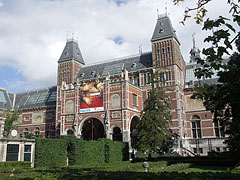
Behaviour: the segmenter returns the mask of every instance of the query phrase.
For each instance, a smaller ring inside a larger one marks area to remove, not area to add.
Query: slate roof
[[[16,103],[15,103],[19,110],[33,109],[36,108],[45,108],[51,106],[56,106],[57,87],[55,86],[52,87],[36,90],[20,93],[16,94]]]
[[[130,57],[126,57],[121,59],[104,62],[91,65],[87,65],[82,67],[78,75],[78,79],[80,80],[95,79],[96,75],[100,75],[100,77],[106,77],[108,72],[111,76],[121,74],[122,71],[123,73],[124,67],[130,73],[136,71],[152,67],[152,54],[153,53],[149,52],[148,53],[144,53],[140,55],[135,55]]]
[[[12,105],[11,100],[8,93],[6,89],[0,88],[0,109],[6,110],[7,109],[12,109]]]
[[[158,18],[154,31],[154,33],[153,33],[151,41],[154,41],[163,39],[171,37],[176,37],[174,38],[178,41],[179,45],[181,43],[179,42],[175,33],[176,32],[173,27],[169,18],[167,15],[162,15]]]
[[[64,49],[61,55],[59,61],[58,59],[58,63],[61,62],[68,61],[66,60],[74,59],[84,65],[85,65],[85,63],[82,56],[81,52],[78,45],[77,41],[73,39],[69,39],[66,44]]]

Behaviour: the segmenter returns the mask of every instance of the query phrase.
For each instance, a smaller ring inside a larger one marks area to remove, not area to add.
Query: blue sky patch
[[[121,4],[126,4],[131,0],[110,0],[113,1],[119,6],[121,6]]]
[[[123,42],[123,38],[120,36],[116,36],[118,37],[114,37],[112,40],[117,44],[121,45]]]
[[[12,86],[14,83],[14,81],[17,85],[17,82],[22,82],[26,81],[26,79],[21,73],[17,72],[17,70],[8,65],[2,65],[4,66],[0,66],[0,78],[1,76],[0,83],[0,87],[5,88],[10,92],[15,92],[20,90],[21,92],[22,87],[12,87]]]

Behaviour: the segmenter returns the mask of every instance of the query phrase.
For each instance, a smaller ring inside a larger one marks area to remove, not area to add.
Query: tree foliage
[[[198,0],[197,6],[193,8],[186,8],[185,15],[183,21],[184,22],[190,17],[189,13],[192,11],[196,11],[195,18],[198,24],[204,21],[203,30],[212,32],[212,34],[205,38],[204,42],[209,42],[211,46],[202,50],[202,52],[206,58],[204,59],[198,59],[197,63],[202,65],[202,67],[196,70],[195,75],[199,78],[211,78],[215,71],[218,71],[219,80],[219,84],[213,85],[204,85],[197,89],[197,93],[193,94],[193,98],[197,98],[202,99],[207,110],[211,110],[214,114],[214,120],[220,120],[223,126],[226,126],[226,131],[230,136],[227,142],[231,151],[239,153],[240,151],[240,103],[239,105],[240,97],[239,93],[240,81],[240,33],[239,29],[240,25],[240,0],[226,0],[229,7],[229,12],[231,15],[231,19],[220,16],[214,20],[208,19],[205,20],[207,9],[203,6],[208,3],[217,3],[217,0]],[[223,57],[225,55],[231,56],[229,60],[226,64]],[[232,53],[235,42],[237,51]],[[173,0],[176,4],[183,0]]]
[[[4,131],[3,133],[4,137],[7,137],[9,135],[10,131],[14,126],[13,123],[18,120],[18,118],[21,113],[21,112],[18,111],[17,108],[14,108],[14,111],[9,110],[11,109],[6,110],[3,112],[3,116],[7,119],[5,119],[4,127]]]
[[[141,113],[141,119],[137,127],[138,131],[137,142],[137,149],[142,152],[148,152],[149,154],[154,153],[160,153],[164,151],[167,151],[168,147],[167,146],[168,141],[171,136],[171,131],[169,127],[169,123],[171,122],[170,105],[170,101],[168,97],[168,96],[165,95],[164,91],[157,89],[152,89],[150,92],[148,99],[144,102],[144,108],[142,112]]]

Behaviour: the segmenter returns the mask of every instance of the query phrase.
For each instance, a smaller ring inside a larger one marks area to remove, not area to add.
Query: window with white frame
[[[31,162],[31,145],[24,145],[24,161],[28,161]]]
[[[135,94],[132,95],[133,99],[133,105],[135,106],[139,105],[137,103],[137,95]]]
[[[217,119],[215,122],[214,120],[214,124],[215,136],[218,137],[225,137],[224,128],[220,123],[219,119],[218,121]]]
[[[191,118],[192,126],[192,132],[193,138],[200,138],[202,137],[201,128],[201,120],[199,116],[197,115],[193,115],[192,120]]]
[[[19,144],[7,144],[7,148],[6,161],[18,161],[19,149]]]

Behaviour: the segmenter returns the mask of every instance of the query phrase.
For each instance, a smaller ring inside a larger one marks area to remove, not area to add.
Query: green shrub
[[[100,141],[83,141],[81,140],[77,142],[75,156],[76,165],[88,164],[99,163],[104,163],[105,161],[105,146],[104,142]]]
[[[30,168],[31,166],[31,162],[23,161],[8,161],[4,162],[0,162],[0,168],[17,168],[15,167],[24,168]]]
[[[85,141],[81,139],[78,139],[74,136],[63,136],[59,139],[37,139],[36,142],[35,165],[35,167],[56,167],[63,166],[67,165],[67,158],[68,160],[68,165],[78,165],[95,164],[99,164],[113,162],[121,162],[124,158],[123,153],[125,149],[123,142],[114,142],[108,139],[100,139],[97,141]]]
[[[107,140],[106,142],[106,146],[105,150],[108,156],[106,158],[106,162],[119,162],[123,160],[124,158],[123,150],[124,148],[124,144],[121,142],[114,142],[110,140]]]
[[[53,167],[66,166],[67,154],[66,148],[66,144],[64,140],[58,139],[36,139],[35,158],[35,167]]]

